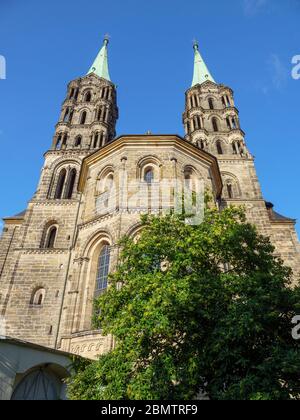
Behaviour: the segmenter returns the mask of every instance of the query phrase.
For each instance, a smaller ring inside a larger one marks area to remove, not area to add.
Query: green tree
[[[299,287],[292,287],[292,272],[273,254],[274,249],[267,238],[259,235],[254,227],[246,222],[243,210],[230,207],[221,212],[214,209],[206,209],[203,223],[198,226],[186,224],[181,216],[142,217],[143,228],[138,242],[125,237],[121,243],[121,256],[119,265],[115,273],[110,276],[110,288],[96,303],[96,326],[102,329],[103,334],[112,334],[116,341],[116,349],[81,369],[69,381],[68,389],[70,398],[75,399],[107,400],[112,399],[193,399],[201,392],[211,399],[255,400],[266,399],[277,400],[295,398],[300,399],[300,343],[292,339],[292,317],[300,312]]]

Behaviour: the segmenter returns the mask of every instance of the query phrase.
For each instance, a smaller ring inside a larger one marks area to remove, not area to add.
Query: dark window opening
[[[227,184],[227,190],[228,196],[231,200],[233,197],[233,191],[232,184]]]
[[[218,154],[222,155],[223,153],[223,151],[222,146],[220,141],[218,141],[216,145],[217,145],[217,150]]]
[[[75,147],[80,147],[82,142],[82,137],[80,136],[78,136],[75,141]]]
[[[47,249],[53,249],[55,244],[55,241],[57,233],[57,229],[54,225],[52,228],[51,227],[48,233],[48,236],[46,240],[45,247]]]
[[[73,194],[74,187],[76,178],[76,173],[77,175],[76,169],[72,169],[70,172],[68,179],[67,188],[66,187],[65,198],[67,199],[71,199]]]
[[[211,98],[210,97],[208,101],[210,110],[213,110],[214,108],[214,100]]]
[[[97,133],[94,139],[94,141],[93,148],[97,148],[98,146],[98,144],[99,134]]]
[[[61,146],[61,143],[62,137],[60,134],[59,136],[56,143],[56,147],[55,147],[57,151]]]
[[[220,131],[219,130],[218,123],[216,118],[213,118],[212,120],[213,130],[216,132]]]
[[[85,96],[85,102],[91,102],[92,96],[90,91],[88,91]]]
[[[84,111],[81,116],[80,123],[82,125],[84,125],[86,122],[87,115],[86,111]]]
[[[57,199],[61,199],[62,197],[63,189],[66,177],[66,170],[64,169],[60,172],[58,180],[55,194],[54,198]]]
[[[65,134],[63,138],[62,145],[62,147],[66,147],[68,138],[67,134]]]
[[[68,122],[69,114],[70,111],[68,107],[65,112],[64,119],[63,117],[63,122]]]

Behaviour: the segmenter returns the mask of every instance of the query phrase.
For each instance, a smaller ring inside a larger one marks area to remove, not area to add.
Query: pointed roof
[[[193,47],[195,52],[194,65],[194,72],[192,84],[192,87],[198,84],[201,84],[207,81],[212,81],[210,82],[216,83],[208,69],[199,51],[199,46],[197,41],[195,41]]]
[[[92,65],[87,74],[91,74],[93,73],[100,77],[109,81],[111,81],[109,73],[108,62],[108,46],[109,40],[108,36],[105,36],[102,48],[101,49]]]

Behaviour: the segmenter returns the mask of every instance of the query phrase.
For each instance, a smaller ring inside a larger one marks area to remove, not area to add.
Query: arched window
[[[76,169],[72,169],[69,174],[68,179],[67,185],[65,193],[65,198],[67,199],[71,199],[73,194],[74,187],[77,173]]]
[[[213,98],[209,98],[208,101],[209,106],[210,110],[213,110],[214,108],[214,102]]]
[[[102,177],[98,179],[97,188],[97,194],[101,195],[111,191],[111,190],[114,186],[114,174],[113,172],[109,172],[104,175],[100,176]]]
[[[205,149],[205,145],[203,140],[200,140],[198,143],[198,147],[203,150]]]
[[[188,188],[192,187],[191,186],[191,174],[190,170],[185,170],[184,174],[185,186]]]
[[[91,102],[92,96],[91,92],[89,90],[85,95],[85,99],[84,97],[85,102]]]
[[[71,109],[67,108],[64,115],[63,122],[68,122],[70,110]]]
[[[235,199],[241,197],[242,193],[240,189],[239,183],[237,179],[232,175],[229,175],[223,174],[224,180],[224,188],[223,192],[224,198],[231,199]]]
[[[218,122],[216,118],[213,118],[212,120],[212,124],[214,132],[218,132],[219,131]]]
[[[74,88],[72,88],[70,92],[69,99],[71,99],[74,95]]]
[[[67,144],[68,136],[66,133],[63,138],[62,145],[63,148],[65,148]]]
[[[57,234],[57,227],[55,226],[51,226],[48,230],[46,235],[44,247],[46,249],[53,249],[54,247]]]
[[[55,145],[56,150],[59,150],[61,146],[62,136],[63,135],[59,135],[58,140],[57,138],[56,147]]]
[[[66,176],[66,170],[64,169],[62,169],[59,175],[58,180],[54,197],[56,199],[61,199],[62,197],[63,190],[65,182]]]
[[[236,120],[233,116],[232,121],[232,126],[235,130],[237,127],[237,125]]]
[[[231,123],[229,117],[226,118],[227,127],[230,131],[231,129]]]
[[[235,142],[232,143],[233,154],[237,155],[235,154],[237,154],[237,147]]]
[[[80,147],[82,142],[82,138],[83,137],[80,136],[76,137],[75,142],[75,147]]]
[[[197,122],[196,117],[193,117],[193,129],[194,131],[197,130]]]
[[[96,214],[105,214],[111,210],[115,210],[116,206],[116,197],[114,179],[114,174],[111,169],[107,168],[106,172],[99,175],[96,186],[96,193],[97,197],[96,202]]]
[[[99,136],[98,132],[95,136],[93,146],[93,148],[97,148],[98,146],[98,142]]]
[[[193,119],[194,124],[194,128],[195,130],[199,129],[198,123],[198,119],[196,115]]]
[[[196,191],[197,177],[197,176],[193,168],[189,167],[186,167],[184,170],[184,178],[185,188],[186,188],[191,191]]]
[[[97,273],[96,280],[95,295],[96,297],[100,295],[106,291],[108,283],[108,278],[110,262],[110,246],[107,244],[105,244],[102,249],[99,256],[98,260]]]
[[[144,181],[149,185],[153,183],[154,179],[154,172],[153,168],[150,168],[146,170],[144,176]]]
[[[111,173],[106,177],[105,182],[105,190],[107,191],[111,190],[114,184],[114,177],[113,173]]]
[[[202,128],[201,117],[198,115],[197,114],[194,118],[194,125],[195,129],[200,129]]]
[[[87,116],[87,112],[85,111],[83,111],[81,115],[80,122],[81,125],[84,125],[86,122]]]
[[[35,290],[32,294],[30,302],[31,305],[40,306],[43,304],[45,297],[45,289],[43,288],[37,288],[39,289],[35,289]]]
[[[216,145],[217,151],[219,155],[223,155],[223,150],[222,146],[221,141],[217,141]]]
[[[233,188],[231,183],[228,183],[227,186],[227,190],[228,198],[231,199],[233,198]]]

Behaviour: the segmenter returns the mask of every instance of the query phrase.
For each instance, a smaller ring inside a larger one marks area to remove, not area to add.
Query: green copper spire
[[[109,73],[108,62],[108,57],[107,48],[109,41],[109,37],[105,35],[104,42],[103,47],[102,47],[93,64],[87,74],[89,74],[93,73],[106,80],[111,81]]]
[[[195,41],[193,47],[195,52],[194,69],[194,73],[193,78],[192,87],[198,84],[201,84],[207,81],[215,82],[206,65],[200,54],[199,50],[199,46],[197,41]]]

